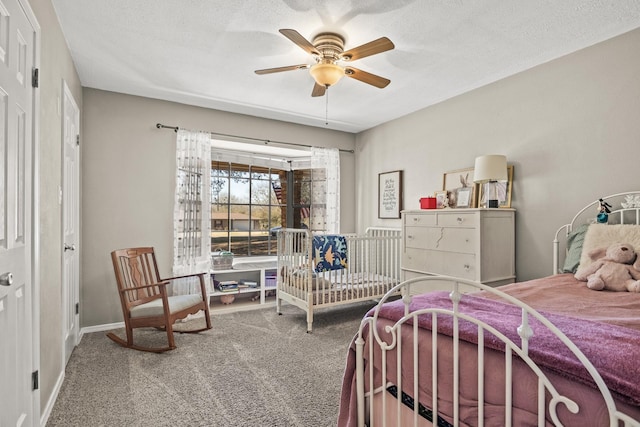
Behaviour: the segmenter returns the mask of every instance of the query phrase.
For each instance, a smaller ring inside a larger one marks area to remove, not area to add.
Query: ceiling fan
[[[321,33],[315,36],[312,43],[295,30],[291,29],[282,29],[278,31],[315,58],[315,64],[302,64],[258,70],[254,72],[260,75],[293,70],[308,69],[315,82],[312,92],[312,97],[325,96],[326,89],[339,81],[343,76],[347,76],[379,88],[384,88],[389,84],[390,80],[347,65],[341,65],[341,63],[352,61],[393,49],[395,45],[385,36],[344,52],[344,38],[338,34],[329,32]]]

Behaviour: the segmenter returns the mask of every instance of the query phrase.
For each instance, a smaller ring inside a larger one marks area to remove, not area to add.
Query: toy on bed
[[[600,198],[598,202],[599,202],[598,207],[598,213],[596,219],[598,223],[607,223],[608,221],[608,216],[611,212],[611,208],[612,206],[601,198]]]
[[[615,243],[606,248],[601,248],[590,251],[588,255],[594,261],[592,264],[578,268],[575,277],[577,280],[586,281],[589,288],[595,290],[604,290],[619,291],[640,292],[640,262],[633,246],[627,243]]]

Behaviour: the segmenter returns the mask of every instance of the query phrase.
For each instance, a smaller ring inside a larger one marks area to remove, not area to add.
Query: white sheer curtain
[[[312,174],[324,174],[324,180],[317,181],[314,176],[313,181],[311,220],[312,229],[323,229],[326,234],[335,234],[340,232],[340,165],[339,150],[334,148],[326,148],[312,147],[311,152],[311,162]]]
[[[174,255],[173,272],[175,276],[210,271],[210,190],[211,152],[210,134],[206,132],[196,132],[179,129],[177,133],[176,148],[176,183],[174,213]],[[181,294],[200,293],[198,277],[190,279],[184,279],[173,284],[173,294]]]

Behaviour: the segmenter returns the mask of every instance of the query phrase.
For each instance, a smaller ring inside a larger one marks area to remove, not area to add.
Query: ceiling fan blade
[[[355,68],[351,67],[345,67],[345,75],[352,78],[374,86],[379,88],[383,88],[387,86],[390,82],[390,80]]]
[[[311,43],[299,33],[293,29],[280,29],[279,32],[289,39],[304,50],[309,53],[313,55],[319,56],[320,54],[313,44]]]
[[[299,64],[301,65],[296,65],[288,66],[273,68],[257,70],[255,70],[255,73],[260,75],[273,73],[301,69],[306,69],[310,67],[308,64]]]
[[[386,37],[381,37],[381,38],[351,49],[342,53],[340,56],[344,60],[352,61],[376,54],[386,51],[394,49],[394,44]]]
[[[311,96],[313,97],[317,97],[324,96],[326,91],[326,87],[317,83],[315,83],[313,88]]]

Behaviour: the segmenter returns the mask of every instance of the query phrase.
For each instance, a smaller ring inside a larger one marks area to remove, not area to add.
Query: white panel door
[[[63,142],[62,207],[62,240],[63,244],[62,257],[63,320],[63,337],[65,349],[64,361],[66,365],[78,341],[79,329],[79,315],[76,308],[79,301],[79,256],[78,252],[79,240],[79,148],[78,144],[79,132],[79,110],[67,85],[63,84]]]
[[[32,283],[31,275],[32,263],[32,232],[33,228],[32,203],[33,173],[32,167],[33,129],[33,104],[32,71],[34,60],[34,48],[35,32],[19,0],[0,0],[0,162],[2,169],[0,175],[0,401],[0,426],[34,426],[40,421],[33,419],[32,387],[31,376],[33,365]]]

